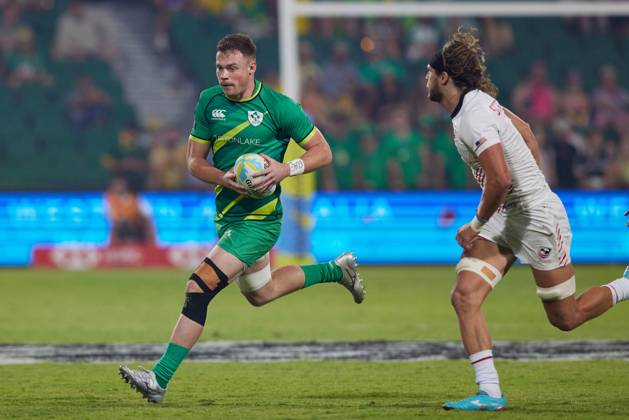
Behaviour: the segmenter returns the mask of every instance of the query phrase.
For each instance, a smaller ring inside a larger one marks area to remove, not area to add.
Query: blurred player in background
[[[629,266],[624,276],[600,287],[594,287],[575,297],[575,277],[570,256],[571,230],[564,206],[556,194],[551,191],[540,168],[537,142],[527,123],[502,107],[495,98],[497,89],[485,73],[484,53],[473,33],[459,31],[451,36],[440,52],[434,56],[427,69],[426,82],[429,100],[440,103],[451,114],[455,145],[462,158],[470,167],[483,192],[474,218],[459,229],[456,238],[464,251],[456,267],[457,280],[450,298],[458,317],[463,344],[476,373],[476,381],[480,387],[478,393],[461,401],[444,403],[443,409],[502,411],[508,405],[500,388],[498,375],[494,365],[491,339],[481,308],[485,299],[507,272],[516,259],[531,266],[537,290],[551,324],[564,331],[569,331],[600,315],[619,302],[629,299]]]
[[[151,402],[161,402],[169,381],[203,331],[208,303],[234,279],[246,298],[253,306],[261,306],[291,292],[323,282],[338,282],[350,291],[356,303],[363,302],[364,288],[356,269],[355,255],[348,252],[324,264],[284,266],[271,272],[269,253],[280,235],[282,208],[279,199],[281,189],[279,184],[286,177],[313,171],[332,162],[332,154],[325,139],[298,104],[255,79],[256,63],[256,47],[251,38],[243,34],[232,34],[224,37],[217,45],[216,72],[219,85],[202,91],[195,112],[195,120],[188,143],[187,160],[190,173],[205,182],[216,185],[216,223],[219,241],[194,271],[187,284],[185,302],[164,354],[151,370],[132,370],[125,366],[120,367],[121,376]],[[257,174],[254,191],[260,194],[275,185],[275,192],[259,200],[249,196],[246,191],[236,180],[233,168],[236,158],[246,153],[260,153],[269,167]],[[291,138],[306,151],[301,158],[282,163],[289,142]],[[211,150],[213,157],[213,165],[206,160]]]

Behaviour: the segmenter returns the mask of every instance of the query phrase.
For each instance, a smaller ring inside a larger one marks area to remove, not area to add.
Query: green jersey
[[[263,153],[278,161],[282,162],[291,137],[302,146],[312,138],[316,131],[315,127],[301,107],[289,98],[255,80],[254,94],[250,98],[240,101],[231,100],[226,97],[219,85],[204,90],[201,94],[195,110],[195,121],[189,138],[193,141],[211,146],[214,166],[223,171],[227,171],[233,167],[237,158],[246,153]],[[276,220],[282,217],[282,209],[279,197],[281,190],[279,184],[272,195],[259,199],[241,195],[234,191],[220,186],[216,187],[216,221],[261,220]]]

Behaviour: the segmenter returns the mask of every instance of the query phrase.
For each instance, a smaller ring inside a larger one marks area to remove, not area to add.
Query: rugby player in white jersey
[[[453,35],[431,61],[426,72],[426,83],[429,99],[442,105],[451,115],[454,132],[454,143],[463,160],[469,165],[482,190],[475,218],[458,229],[456,240],[464,250],[456,267],[457,277],[451,296],[451,301],[457,315],[464,347],[475,370],[479,392],[462,400],[443,404],[443,409],[503,411],[507,405],[494,364],[491,338],[481,308],[485,299],[507,272],[516,259],[531,266],[539,297],[551,324],[563,331],[569,331],[605,312],[620,301],[629,299],[629,266],[623,277],[575,296],[575,276],[570,256],[571,230],[564,206],[556,194],[551,191],[540,168],[537,142],[527,123],[500,105],[495,98],[497,90],[485,73],[484,53],[473,33],[459,31]]]

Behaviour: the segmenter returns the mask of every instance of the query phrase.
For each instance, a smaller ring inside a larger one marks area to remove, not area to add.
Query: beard
[[[429,89],[428,93],[428,97],[431,101],[439,103],[443,100],[443,96],[442,92],[437,89],[436,86],[431,86]]]

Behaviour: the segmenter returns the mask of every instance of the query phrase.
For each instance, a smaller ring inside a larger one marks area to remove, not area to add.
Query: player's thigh
[[[470,249],[463,252],[460,262],[457,265],[457,280],[453,292],[453,299],[455,299],[457,294],[462,294],[477,302],[482,302],[509,269],[515,260],[515,257],[511,251],[483,237],[478,237],[472,244]]]
[[[224,224],[217,224],[219,236],[217,246],[236,257],[248,267],[252,267],[272,249],[279,237],[281,226],[281,221],[277,220],[271,221],[262,221],[245,220]]]
[[[238,285],[241,291],[246,297],[264,295],[270,292],[272,276],[270,265],[270,258],[268,253],[246,269],[244,273],[239,276],[236,282]]]
[[[532,268],[533,275],[537,286],[537,291],[546,312],[550,319],[565,318],[571,316],[576,313],[576,301],[574,291],[575,275],[572,263],[565,266],[550,270],[541,270]]]

